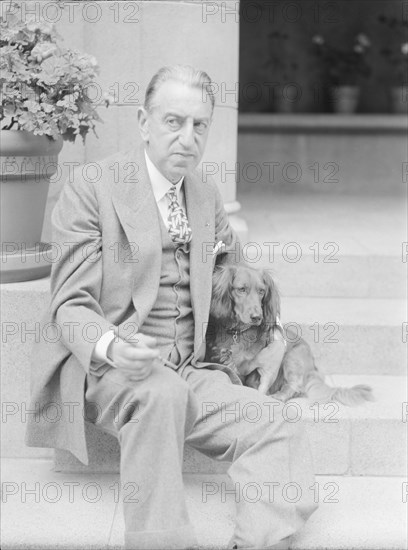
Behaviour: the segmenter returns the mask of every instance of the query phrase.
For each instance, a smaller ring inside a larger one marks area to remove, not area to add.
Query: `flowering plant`
[[[403,40],[401,36],[397,36],[396,39],[390,41],[387,46],[380,49],[380,52],[394,70],[393,79],[396,84],[403,85],[408,85],[408,42],[406,39],[406,34],[404,35],[405,40]],[[406,28],[408,28],[408,21],[399,21],[395,18],[380,15],[378,19],[380,23],[387,25],[395,37],[395,31],[402,31],[406,33]]]
[[[89,129],[95,133],[95,122],[101,120],[87,93],[87,89],[99,72],[98,64],[94,57],[61,46],[59,42],[61,38],[52,24],[44,21],[39,22],[32,19],[23,22],[14,13],[8,12],[0,20],[0,64],[1,108],[0,113],[1,129],[11,129],[24,130],[37,135],[46,135],[55,139],[60,135],[65,140],[74,142],[79,134],[84,141]]]
[[[266,65],[269,69],[273,78],[280,78],[285,83],[295,78],[298,67],[297,61],[289,54],[283,55],[285,48],[285,44],[290,42],[291,38],[287,33],[275,30],[268,34],[269,43],[268,54]]]
[[[366,59],[366,54],[371,45],[369,38],[364,34],[360,33],[354,39],[350,48],[343,48],[331,45],[320,35],[315,35],[312,40],[314,52],[322,63],[322,70],[332,86],[352,85],[356,85],[360,77],[368,77],[371,73],[371,68]]]

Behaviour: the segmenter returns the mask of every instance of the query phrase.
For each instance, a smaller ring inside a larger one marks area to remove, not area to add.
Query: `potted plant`
[[[408,43],[406,36],[408,25],[408,21],[398,19],[394,17],[388,17],[384,15],[380,15],[378,19],[381,24],[386,25],[391,32],[389,37],[387,37],[387,45],[380,49],[380,53],[385,59],[391,71],[390,77],[388,80],[391,111],[397,114],[407,114],[408,108]]]
[[[95,122],[100,120],[95,108],[87,94],[87,89],[98,73],[98,66],[94,57],[63,47],[53,24],[33,19],[23,21],[16,14],[15,5],[12,11],[7,12],[0,19],[1,114],[1,168],[0,172],[1,198],[1,235],[2,253],[0,270],[2,282],[20,281],[41,277],[49,273],[51,264],[46,254],[48,245],[40,242],[50,177],[57,171],[57,159],[64,140],[73,142],[79,135],[84,140],[90,130],[95,131]]]
[[[360,79],[370,76],[371,72],[371,68],[367,61],[366,56],[367,52],[371,45],[369,38],[364,33],[360,33],[355,36],[350,47],[346,48],[330,44],[325,38],[320,35],[315,35],[312,39],[314,53],[319,60],[324,79],[329,86],[334,112],[344,114],[353,113],[357,110],[360,93]]]
[[[268,57],[265,65],[271,76],[273,85],[272,107],[274,111],[284,113],[290,113],[294,112],[296,102],[300,99],[299,92],[299,87],[296,81],[296,76],[298,67],[298,63],[291,56],[287,50],[286,45],[290,42],[290,38],[287,33],[276,30],[268,34],[269,47],[268,48]]]

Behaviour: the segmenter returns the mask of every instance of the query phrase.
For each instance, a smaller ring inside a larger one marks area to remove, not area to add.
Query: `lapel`
[[[112,202],[128,241],[136,245],[138,262],[132,263],[133,275],[132,296],[139,326],[143,323],[153,306],[157,296],[160,280],[162,256],[162,244],[159,214],[145,163],[143,146],[126,156],[120,166],[119,177],[112,194]],[[207,248],[206,243],[214,244],[214,234],[215,216],[211,187],[203,183],[200,177],[195,174],[186,175],[183,185],[186,203],[187,216],[192,229],[192,238],[190,252],[190,290],[195,326],[194,351],[198,351],[204,339],[207,325],[211,297],[213,262],[205,254]],[[126,162],[136,163],[137,179],[129,178],[129,171]]]
[[[207,259],[205,242],[214,245],[214,235],[215,215],[212,196],[208,197],[211,190],[210,186],[205,184],[196,174],[189,174],[184,181],[184,187],[187,215],[192,231],[192,237],[190,253],[190,292],[195,324],[194,350],[197,352],[205,336],[207,325],[211,296],[213,263],[211,258]]]
[[[138,323],[142,324],[153,306],[156,299],[160,280],[162,254],[161,235],[156,202],[153,193],[145,162],[143,146],[133,151],[120,162],[119,177],[112,194],[112,200],[114,207],[124,231],[129,242],[135,246],[136,256],[138,261],[130,264],[133,270],[132,299],[137,313]],[[128,167],[136,164],[135,172]],[[136,177],[128,177],[131,172],[136,173]]]

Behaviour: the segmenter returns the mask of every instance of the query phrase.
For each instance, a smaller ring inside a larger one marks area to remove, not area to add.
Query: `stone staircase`
[[[273,192],[258,188],[256,193],[241,193],[242,214],[250,228],[248,243],[254,243],[262,250],[254,265],[269,269],[276,278],[282,293],[282,321],[298,331],[311,345],[318,365],[332,385],[371,384],[376,400],[357,408],[330,405],[317,408],[304,399],[298,401],[311,441],[319,490],[320,507],[305,527],[293,540],[293,549],[402,549],[406,547],[407,455],[407,396],[406,263],[402,261],[401,246],[406,239],[406,212],[402,197],[348,196]],[[48,280],[2,285],[2,420],[3,508],[2,549],[31,548],[119,548],[123,542],[123,520],[116,493],[119,451],[115,439],[88,427],[91,466],[85,467],[67,452],[25,448],[23,443],[25,410],[29,389],[29,361],[35,332],[23,338],[24,331],[34,329],[48,298]],[[191,516],[202,548],[224,548],[232,532],[234,502],[230,494],[224,503],[220,493],[204,498],[203,488],[209,483],[218,488],[228,481],[226,474],[228,464],[215,462],[187,447],[184,462],[186,492]],[[337,243],[336,262],[323,262],[332,249],[322,249],[326,243]],[[289,243],[297,243],[303,254],[297,262],[291,261],[295,247],[283,249]],[[273,261],[269,255],[271,241],[278,243]],[[316,262],[316,242],[322,254]],[[75,485],[74,499],[68,489]],[[254,254],[254,244],[246,252]]]
[[[8,492],[17,491],[13,496],[3,497],[3,525],[2,548],[50,550],[57,548],[69,550],[100,549],[119,550],[123,543],[123,519],[115,492],[118,476],[113,474],[62,474],[52,471],[49,461],[42,459],[3,459],[3,479],[8,481]],[[405,545],[406,504],[402,500],[402,482],[400,477],[372,477],[316,476],[320,494],[320,506],[301,532],[293,539],[292,548],[298,550],[403,549]],[[209,486],[217,488],[224,482],[230,490],[225,474],[185,474],[186,495],[191,519],[202,548],[213,549],[225,548],[233,529],[234,499],[230,493],[223,503],[219,493],[203,499],[203,488]],[[23,483],[31,489],[38,485],[38,498],[32,494],[24,498]],[[70,486],[74,500],[69,495]]]

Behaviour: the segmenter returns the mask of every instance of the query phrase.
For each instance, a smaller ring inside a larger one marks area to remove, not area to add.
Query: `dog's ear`
[[[234,315],[234,307],[232,295],[232,283],[236,273],[236,267],[232,265],[225,265],[223,266],[218,266],[213,273],[212,286],[212,296],[210,308],[210,314],[215,320],[220,321],[222,320],[227,321],[232,319]]]
[[[270,328],[275,324],[276,318],[279,314],[280,317],[280,297],[276,285],[267,270],[263,270],[262,275],[263,279],[266,289],[265,295],[263,299],[263,322]]]

